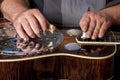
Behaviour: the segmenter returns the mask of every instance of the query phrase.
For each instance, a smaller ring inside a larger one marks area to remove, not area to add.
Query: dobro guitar
[[[112,80],[114,76],[114,70],[113,72],[114,63],[114,55],[117,49],[116,44],[119,44],[119,40],[117,43],[116,41],[116,37],[112,31],[108,31],[105,36],[101,39],[94,40],[86,39],[82,39],[81,36],[82,32],[78,29],[64,30],[60,30],[53,28],[55,27],[50,27],[45,33],[41,34],[41,36],[34,39],[28,40],[30,41],[25,41],[18,36],[16,32],[11,23],[5,20],[6,19],[1,19],[0,24],[0,80]],[[55,30],[51,31],[51,28],[53,29]]]

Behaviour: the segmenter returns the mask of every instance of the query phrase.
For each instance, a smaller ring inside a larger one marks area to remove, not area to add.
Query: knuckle
[[[37,9],[32,9],[29,11],[36,12],[40,10]]]
[[[90,23],[90,27],[93,29],[95,27],[96,21],[94,20]]]
[[[92,13],[88,11],[89,12],[85,12],[84,15],[84,16],[88,16]]]
[[[81,25],[79,26],[83,26],[89,24],[89,19],[87,18],[83,18],[85,19],[81,20],[79,24]]]
[[[31,10],[27,10],[29,11],[26,11],[21,14],[23,16],[27,16],[25,15],[31,14]]]
[[[87,16],[84,21],[84,22],[88,23],[89,22],[89,18]]]
[[[89,13],[93,16],[97,16],[95,12],[93,12]]]
[[[37,9],[32,9],[32,11],[31,9],[32,13],[36,14],[40,14],[40,11]]]
[[[93,16],[97,19],[101,19],[102,17],[99,15],[98,15]]]
[[[98,16],[95,12],[91,12],[88,14],[92,17],[96,18]]]
[[[90,28],[92,29],[96,26],[94,24],[90,24]]]

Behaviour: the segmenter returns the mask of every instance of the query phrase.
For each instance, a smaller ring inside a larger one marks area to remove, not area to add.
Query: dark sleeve
[[[107,5],[107,7],[113,6],[119,4],[120,4],[120,0],[108,0]]]

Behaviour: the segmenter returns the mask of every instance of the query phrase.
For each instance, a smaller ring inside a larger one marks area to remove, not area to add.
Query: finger
[[[37,13],[35,13],[33,12],[34,15],[39,22],[39,24],[40,24],[43,31],[45,31],[48,25],[48,22],[47,21],[40,11],[35,9],[34,11]]]
[[[93,17],[89,18],[91,19],[90,22],[89,27],[86,33],[86,37],[89,38],[91,37],[94,31],[96,23],[96,21]]]
[[[80,22],[80,26],[83,32],[84,30],[84,32],[87,31],[90,21],[90,20],[89,16],[85,15],[84,15],[81,20]]]
[[[96,22],[96,26],[93,33],[92,38],[92,39],[96,39],[98,36],[100,28],[102,24],[102,22],[98,20]]]
[[[31,28],[30,23],[29,25],[30,21],[29,23],[27,19],[23,19],[22,26],[25,31],[29,37],[34,38],[35,38],[35,35],[32,29]]]
[[[107,30],[110,26],[110,22],[106,22],[108,23],[104,22],[101,27],[99,33],[98,37],[101,38],[102,38]]]
[[[29,40],[29,38],[26,34],[21,24],[19,23],[15,23],[14,26],[19,36],[25,40]]]
[[[39,27],[41,27],[37,20],[36,19],[32,14],[31,16],[27,16],[27,20],[28,20],[31,27],[34,33],[38,36],[40,36],[40,34],[41,28]]]

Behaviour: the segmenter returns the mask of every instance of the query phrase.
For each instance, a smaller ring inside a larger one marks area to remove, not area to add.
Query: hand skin
[[[36,34],[39,38],[41,32],[43,31],[41,30],[45,31],[47,27],[48,23],[46,19],[44,17],[40,12],[38,9],[29,9],[27,10],[16,17],[17,18],[13,21],[14,23],[13,22],[15,29],[16,27],[17,32],[21,38],[26,39],[27,37],[27,35],[32,38],[35,38]]]
[[[86,38],[96,39],[97,38],[102,38],[104,35],[107,29],[113,24],[120,25],[120,4],[118,5],[107,8],[104,9],[99,11],[93,12],[90,11],[85,13],[84,14],[81,20],[80,19],[80,23],[79,23],[82,30],[82,31],[86,33]]]
[[[46,19],[38,9],[29,9],[26,5],[25,0],[3,0],[2,4],[1,5],[1,10],[3,14],[3,16],[12,22],[13,22],[13,24],[19,36],[25,40],[29,40],[29,36],[31,38],[35,38],[35,36],[38,36],[39,37],[42,30],[44,32],[49,24],[49,23]]]

